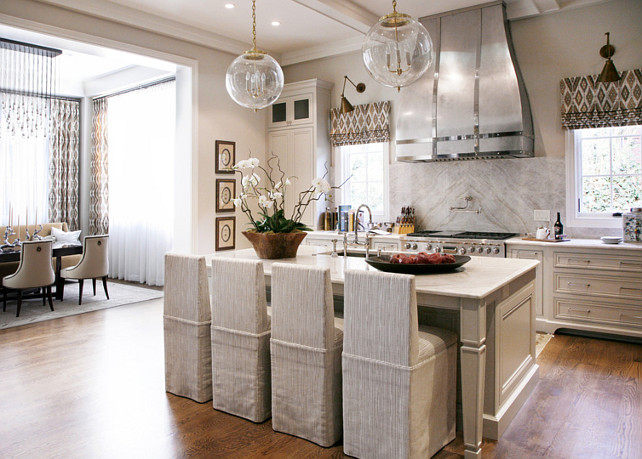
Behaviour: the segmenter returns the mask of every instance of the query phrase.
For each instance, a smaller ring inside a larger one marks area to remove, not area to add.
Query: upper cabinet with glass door
[[[268,108],[268,129],[275,129],[300,125],[312,124],[315,122],[316,104],[316,89],[309,84],[311,82],[300,82],[305,84],[294,83],[286,85],[279,99],[272,105]]]

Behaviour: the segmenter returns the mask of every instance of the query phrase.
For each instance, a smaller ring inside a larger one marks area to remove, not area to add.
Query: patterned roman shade
[[[390,140],[389,115],[391,106],[389,101],[383,101],[367,104],[359,105],[355,106],[353,111],[348,113],[341,114],[339,108],[331,109],[331,127],[330,136],[332,145],[337,146],[363,144],[381,142],[386,142]]]
[[[612,127],[642,124],[642,69],[622,71],[622,77],[620,81],[611,83],[601,83],[597,81],[598,75],[593,75],[561,79],[560,84],[561,92],[562,124],[565,129]]]

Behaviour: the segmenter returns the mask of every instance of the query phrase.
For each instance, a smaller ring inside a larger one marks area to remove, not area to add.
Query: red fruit
[[[394,254],[390,259],[390,263],[393,264],[399,264],[401,263],[404,256],[405,255],[401,254],[397,253],[399,254]]]
[[[420,252],[417,256],[417,263],[420,264],[425,264],[430,263],[429,258],[429,254],[425,252]]]
[[[445,254],[442,259],[442,263],[454,263],[456,262],[456,258],[453,255],[449,254]]]
[[[428,262],[432,264],[439,264],[442,262],[442,258],[441,254],[437,253],[432,253],[434,254],[430,254],[428,258]]]

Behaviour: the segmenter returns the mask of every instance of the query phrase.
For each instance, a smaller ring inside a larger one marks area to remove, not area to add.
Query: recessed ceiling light
[[[279,26],[282,24],[278,21],[273,21],[272,20],[271,25],[277,27],[275,26]]]
[[[235,5],[231,3],[227,3],[224,5],[226,9],[232,9],[236,6]]]

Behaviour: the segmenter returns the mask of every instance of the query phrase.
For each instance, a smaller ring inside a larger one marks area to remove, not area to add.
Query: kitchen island
[[[481,436],[498,439],[530,394],[538,380],[538,367],[535,361],[535,311],[532,299],[538,262],[533,260],[477,257],[473,258],[456,272],[416,276],[417,302],[419,306],[419,321],[455,331],[459,337],[460,344],[458,381],[461,387],[461,418],[466,452],[465,457],[481,457]],[[316,247],[301,246],[295,259],[263,260],[267,286],[270,282],[271,266],[274,262],[294,263],[330,268],[334,295],[343,296],[344,273],[346,269],[373,270],[362,258],[354,257],[331,256]],[[253,248],[207,255],[208,267],[213,256],[258,259]]]

